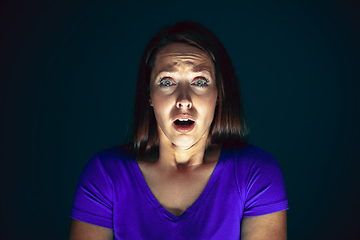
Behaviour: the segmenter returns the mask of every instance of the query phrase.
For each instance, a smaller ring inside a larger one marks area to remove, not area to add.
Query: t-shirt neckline
[[[218,160],[209,180],[204,189],[200,195],[191,206],[184,211],[180,216],[176,216],[163,207],[155,197],[147,184],[139,166],[135,158],[132,156],[132,167],[139,184],[145,195],[149,201],[160,214],[172,221],[178,221],[184,218],[189,215],[197,209],[198,209],[201,203],[207,196],[213,187],[219,176],[223,168],[223,159],[224,159],[223,155],[225,151],[222,149]]]

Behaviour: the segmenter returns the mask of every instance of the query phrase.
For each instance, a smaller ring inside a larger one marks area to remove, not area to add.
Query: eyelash
[[[203,80],[203,85],[197,85],[195,84],[196,86],[201,88],[209,86],[208,85],[209,81],[204,77],[196,77],[195,79],[195,83],[197,80]],[[163,84],[165,80],[166,82],[166,79],[169,79],[170,82],[172,82],[170,77],[164,77],[160,79],[159,83],[160,87],[167,88],[171,86],[172,86],[172,84],[168,86],[164,85]]]
[[[202,87],[207,87],[209,82],[205,77],[196,77],[195,79],[195,83],[197,80],[203,80],[204,84],[200,86],[198,85],[195,86],[199,87],[204,88]]]
[[[168,86],[162,84],[167,80],[165,79],[169,79],[169,80],[172,84],[171,78],[168,77],[164,77],[160,79],[159,83],[160,87],[162,87],[166,88],[171,86],[172,85]]]

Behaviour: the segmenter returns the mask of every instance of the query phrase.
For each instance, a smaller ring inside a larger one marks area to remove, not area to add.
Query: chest
[[[157,169],[153,169],[139,166],[144,178],[150,190],[159,203],[167,210],[176,216],[180,215],[196,201],[204,190],[211,176],[216,165],[216,162],[194,172],[190,173],[180,173],[162,172]]]

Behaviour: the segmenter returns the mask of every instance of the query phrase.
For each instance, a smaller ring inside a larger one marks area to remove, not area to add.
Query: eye
[[[171,87],[169,86],[173,85],[173,81],[172,83],[171,78],[167,77],[163,77],[165,78],[161,78],[160,81],[160,87]]]
[[[197,77],[194,82],[195,85],[199,87],[203,87],[208,86],[208,80],[204,77]]]

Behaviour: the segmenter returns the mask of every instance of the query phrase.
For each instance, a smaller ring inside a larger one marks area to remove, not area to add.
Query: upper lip
[[[195,122],[195,118],[192,116],[188,114],[186,114],[182,113],[184,114],[180,114],[176,115],[173,119],[173,123],[174,122],[179,119],[188,119]]]

